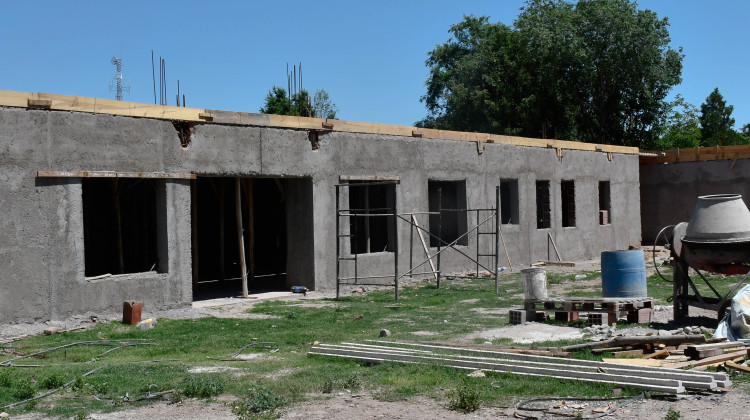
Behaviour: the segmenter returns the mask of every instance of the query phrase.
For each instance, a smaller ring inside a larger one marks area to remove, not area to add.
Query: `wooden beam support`
[[[224,124],[273,127],[304,130],[318,130],[332,123],[327,119],[224,111],[139,103],[64,95],[8,91],[0,90],[0,106],[28,108],[32,104],[50,104],[48,109],[66,111],[128,116],[130,117],[215,123]],[[482,133],[475,133],[361,122],[335,120],[335,131],[353,133],[378,134],[411,137],[420,137],[442,140],[480,142],[529,147],[553,147],[560,158],[563,149],[573,150],[596,151],[624,154],[638,154],[640,149],[633,147],[606,145],[560,140],[538,139]]]
[[[133,178],[156,179],[197,179],[196,174],[180,173],[143,172],[125,172],[103,171],[37,171],[37,177],[44,178],[95,178]]]
[[[243,231],[242,213],[241,206],[242,206],[241,199],[241,181],[238,176],[235,180],[235,211],[237,227],[237,233],[239,249],[240,266],[242,281],[242,298],[248,298],[248,292],[247,273],[245,257],[245,249]]]

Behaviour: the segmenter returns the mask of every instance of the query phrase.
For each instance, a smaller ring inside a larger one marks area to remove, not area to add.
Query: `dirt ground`
[[[542,417],[542,412],[516,411],[515,404],[505,407],[484,406],[474,413],[463,414],[447,409],[444,402],[425,397],[412,398],[406,401],[387,402],[375,400],[372,389],[356,393],[342,392],[335,394],[309,395],[306,401],[281,409],[281,419],[455,419],[496,419],[515,418],[519,415]],[[736,384],[730,391],[720,394],[692,395],[677,399],[643,399],[618,409],[604,418],[613,419],[663,419],[670,408],[680,413],[683,419],[731,419],[750,418],[747,402],[750,395],[750,384]],[[96,419],[164,419],[168,418],[217,420],[237,418],[231,412],[227,399],[210,402],[189,399],[179,404],[159,402],[149,406],[112,413],[91,415]],[[192,306],[150,313],[144,311],[144,317],[189,318],[209,316],[239,318],[254,318],[260,315],[245,312],[256,303],[268,299],[280,299],[299,300],[299,305],[319,305],[309,301],[326,297],[332,297],[330,293],[310,292],[307,296],[279,293],[260,295],[254,300],[228,299],[206,302],[197,302]],[[511,326],[479,332],[460,338],[457,342],[472,342],[476,338],[491,340],[502,337],[509,337],[524,342],[577,337],[581,335],[581,330],[576,328],[534,323],[534,328],[527,326]],[[63,321],[40,324],[20,324],[0,327],[0,340],[25,334],[39,334],[43,329],[54,326],[64,329],[95,325],[90,320],[93,315],[101,320],[118,319],[118,314],[88,314]],[[657,307],[652,325],[667,329],[698,324],[716,316],[713,312],[690,307],[691,317],[678,324],[671,319],[671,307]],[[582,418],[594,416],[593,409],[607,406],[607,402],[579,402],[563,396],[549,396],[573,405],[583,405]],[[576,263],[576,267],[547,267],[548,271],[564,273],[599,270],[598,261]],[[41,418],[34,415],[20,415],[13,418],[29,420]],[[591,288],[600,287],[600,279],[591,278]],[[558,285],[551,285],[550,294],[556,294]],[[562,412],[570,417],[577,417],[574,411]],[[641,327],[643,334],[651,329]],[[492,308],[476,308],[482,312]],[[556,402],[548,402],[548,407],[552,407]],[[489,378],[486,386],[492,386]],[[550,418],[562,418],[551,414]]]

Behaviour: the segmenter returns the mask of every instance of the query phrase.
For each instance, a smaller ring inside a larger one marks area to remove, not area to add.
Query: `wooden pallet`
[[[578,320],[580,312],[588,314],[589,325],[609,324],[616,325],[618,318],[627,316],[628,322],[635,323],[650,323],[653,310],[653,298],[601,298],[567,297],[565,298],[555,298],[526,300],[523,309],[511,309],[510,314],[510,324],[520,324],[528,321],[539,320],[541,314],[553,312],[555,320],[569,322]]]
[[[524,301],[524,309],[528,311],[532,310],[550,312],[572,312],[603,313],[638,310],[644,308],[653,308],[653,298],[599,298],[577,297],[566,297],[564,298],[530,299]]]

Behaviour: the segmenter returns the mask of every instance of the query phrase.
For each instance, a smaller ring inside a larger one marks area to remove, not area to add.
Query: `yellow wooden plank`
[[[0,106],[27,107],[29,100],[51,100],[51,110],[58,110],[95,113],[136,117],[203,122],[232,124],[265,126],[309,130],[327,129],[343,132],[376,134],[413,137],[416,130],[426,139],[478,142],[533,147],[555,148],[559,157],[561,149],[591,151],[606,153],[638,154],[638,148],[549,139],[537,139],[512,136],[430,129],[396,125],[315,118],[235,112],[146,104],[105,99],[43,93],[31,93],[0,90]]]
[[[631,358],[603,358],[602,361],[608,363],[636,366],[670,367],[677,362],[669,360],[663,359],[653,359]]]

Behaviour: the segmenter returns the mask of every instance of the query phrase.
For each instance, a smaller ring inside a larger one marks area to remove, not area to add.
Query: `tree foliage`
[[[702,134],[700,126],[698,109],[693,105],[686,101],[679,93],[669,107],[671,110],[668,115],[665,122],[665,128],[662,136],[650,143],[643,144],[643,147],[650,150],[665,150],[679,148],[693,148],[701,146]]]
[[[328,92],[324,90],[320,89],[315,91],[312,102],[314,115],[319,118],[335,119],[338,109],[334,103],[330,99]]]
[[[259,112],[267,114],[290,115],[308,117],[331,118],[335,118],[338,111],[337,106],[330,101],[329,94],[324,90],[317,90],[312,98],[307,90],[303,89],[292,95],[288,95],[285,89],[277,86],[273,86],[266,96],[264,102],[264,106],[260,108]]]
[[[627,0],[580,0],[574,4],[561,0],[528,0],[513,27],[470,16],[450,28],[451,39],[428,53],[427,65],[429,69],[426,94],[421,98],[430,113],[416,125],[437,128],[555,138],[637,146],[656,141],[670,106],[665,100],[670,89],[681,81],[682,53],[669,47],[668,21],[647,10],[638,10],[635,3]]]
[[[701,106],[701,114],[699,118],[701,126],[702,139],[705,145],[709,146],[718,145],[742,144],[746,142],[742,135],[733,130],[735,119],[730,117],[733,111],[733,105],[727,105],[717,86],[709,95]]]

